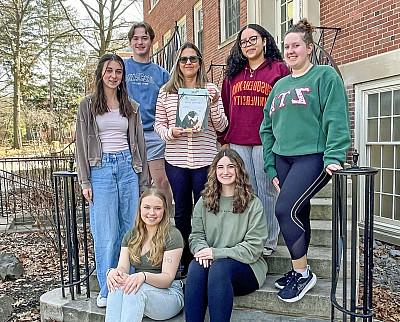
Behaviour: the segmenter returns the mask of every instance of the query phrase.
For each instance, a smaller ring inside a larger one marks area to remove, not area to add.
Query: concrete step
[[[289,305],[281,301],[276,297],[277,291],[273,286],[273,283],[278,276],[270,276],[263,288],[249,295],[240,297],[236,297],[234,302],[235,308],[232,315],[231,321],[236,322],[251,322],[255,321],[266,322],[324,322],[328,320],[329,308],[330,307],[328,282],[324,281],[319,281],[313,290],[308,293],[301,301]],[[105,310],[96,306],[96,293],[92,293],[90,299],[87,299],[85,295],[80,295],[76,300],[72,301],[67,293],[67,298],[62,298],[61,293],[61,289],[58,288],[43,294],[40,299],[40,309],[42,321],[85,322],[104,322]],[[185,322],[183,313],[167,321],[176,322]],[[144,317],[143,321],[147,322],[154,321]],[[205,321],[209,321],[208,315]]]
[[[311,200],[311,212],[310,216],[312,220],[331,220],[332,218],[332,199],[330,198],[314,198],[312,199]],[[347,198],[347,208],[348,216],[350,219],[351,215],[351,198]]]
[[[332,220],[312,220],[311,223],[312,232],[311,236],[310,247],[316,246],[320,246],[331,247],[332,243],[331,239],[332,237]],[[279,234],[278,245],[285,245],[285,243],[282,234]],[[348,226],[348,230],[349,240],[350,242],[350,237],[351,227],[349,221]]]
[[[316,274],[318,278],[331,278],[332,253],[332,249],[328,247],[310,247],[307,258],[308,258],[308,262],[311,267],[312,271]],[[277,274],[282,275],[287,272],[291,269],[291,261],[289,252],[286,246],[278,246],[276,251],[269,256],[265,257],[268,264],[268,274]],[[348,256],[350,256],[350,250],[348,250]]]
[[[315,197],[320,198],[331,198],[332,196],[332,181],[333,180],[329,181],[327,185],[326,185],[317,193]],[[351,197],[351,181],[349,178],[347,186],[347,196],[350,197]]]

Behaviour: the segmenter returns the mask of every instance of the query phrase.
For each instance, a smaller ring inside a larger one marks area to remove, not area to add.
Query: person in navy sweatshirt
[[[261,199],[268,224],[268,235],[264,250],[264,255],[269,255],[276,249],[279,231],[279,224],[274,214],[277,192],[264,170],[262,145],[259,133],[260,126],[263,119],[263,109],[274,84],[281,78],[289,74],[289,70],[284,63],[281,55],[271,34],[262,26],[255,24],[249,24],[241,29],[227,59],[226,77],[223,82],[221,94],[225,111],[229,121],[229,126],[220,137],[220,144],[230,144],[231,148],[237,151],[243,160],[253,188],[257,196]]]

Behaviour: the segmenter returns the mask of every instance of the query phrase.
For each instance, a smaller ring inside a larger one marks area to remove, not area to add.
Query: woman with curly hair
[[[175,279],[183,248],[183,239],[179,231],[170,224],[170,213],[165,195],[155,188],[145,190],[139,201],[140,208],[136,217],[135,226],[125,234],[122,244],[118,266],[107,271],[107,284],[110,292],[108,298],[105,322],[140,322],[146,316],[155,320],[167,320],[178,314],[183,306],[183,297],[182,282]],[[135,273],[130,274],[131,265],[135,268]]]
[[[259,131],[263,116],[263,109],[270,92],[277,80],[289,74],[289,70],[284,63],[274,40],[270,33],[261,26],[256,24],[250,24],[241,29],[241,30],[227,60],[226,76],[223,82],[222,91],[222,97],[225,113],[228,117],[229,126],[220,137],[221,144],[229,143],[231,148],[237,151],[243,160],[253,189],[262,202],[267,220],[268,232],[264,251],[264,255],[269,255],[276,249],[279,230],[279,226],[274,214],[274,209],[277,193],[266,174],[263,170],[263,151]]]
[[[187,322],[204,321],[207,305],[209,309],[210,322],[222,322],[229,321],[232,313],[234,295],[246,295],[256,290],[262,286],[266,278],[267,266],[262,254],[267,234],[267,227],[262,204],[259,198],[253,194],[252,188],[248,181],[243,162],[237,152],[228,148],[224,148],[216,155],[209,169],[208,179],[201,197],[195,206],[192,223],[192,232],[189,238],[190,251],[195,255],[189,267],[185,291],[185,316]]]

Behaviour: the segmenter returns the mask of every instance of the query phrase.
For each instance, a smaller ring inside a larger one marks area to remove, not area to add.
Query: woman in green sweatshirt
[[[221,322],[230,321],[232,311],[234,295],[243,295],[251,293],[263,285],[267,271],[267,265],[262,255],[263,249],[268,233],[266,219],[263,213],[263,207],[259,198],[254,195],[242,160],[236,151],[229,149],[222,149],[215,157],[209,169],[208,179],[201,197],[195,206],[192,223],[192,232],[189,238],[189,245],[195,259],[190,263],[185,290],[185,316],[187,322],[203,322],[208,304],[210,318],[210,322]]]
[[[276,83],[268,98],[264,112],[264,119],[260,129],[260,134],[263,146],[264,160],[264,169],[279,192],[275,212],[282,233],[291,256],[293,269],[275,282],[275,286],[280,289],[277,297],[286,302],[297,302],[316,284],[316,276],[307,264],[307,253],[311,236],[310,221],[310,199],[330,180],[332,172],[342,168],[350,142],[347,98],[342,80],[331,66],[313,66],[309,59],[313,49],[312,26],[303,18],[288,31],[284,39],[284,59],[292,70],[292,74],[283,78]]]

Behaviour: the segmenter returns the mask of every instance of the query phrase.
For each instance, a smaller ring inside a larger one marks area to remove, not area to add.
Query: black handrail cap
[[[350,167],[344,169],[333,172],[334,175],[375,175],[378,171],[378,169],[370,167]]]
[[[65,171],[55,171],[57,172],[53,172],[53,177],[77,177],[77,172],[73,171],[75,172]]]

